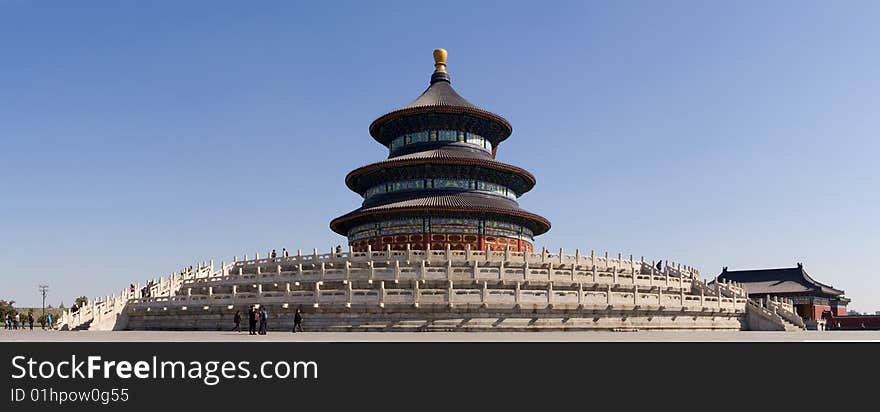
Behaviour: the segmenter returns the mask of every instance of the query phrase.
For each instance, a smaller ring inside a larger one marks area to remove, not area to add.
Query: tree
[[[14,305],[15,301],[0,300],[0,317],[5,318],[7,314],[14,315],[16,311],[13,305]]]
[[[75,299],[75,306],[77,307],[81,307],[87,305],[89,301],[89,300],[86,296],[82,296]]]
[[[59,309],[66,309],[64,305],[63,301],[62,301],[59,306]]]

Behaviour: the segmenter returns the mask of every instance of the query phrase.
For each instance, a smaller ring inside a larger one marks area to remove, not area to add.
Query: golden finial
[[[445,49],[440,48],[433,50],[433,55],[435,62],[435,72],[446,73],[446,62],[448,53]]]

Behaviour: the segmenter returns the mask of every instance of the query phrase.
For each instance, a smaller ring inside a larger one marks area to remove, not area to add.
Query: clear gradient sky
[[[72,2],[0,0],[0,298],[38,307],[38,283],[50,284],[49,303],[70,305],[77,295],[100,296],[203,260],[218,260],[280,248],[326,251],[346,240],[328,230],[330,219],[358,207],[360,198],[345,187],[343,177],[353,168],[385,158],[388,152],[368,135],[369,122],[417,97],[429,83],[433,48],[446,47],[454,87],[470,101],[509,119],[515,133],[499,147],[498,159],[528,169],[539,179],[535,189],[519,200],[523,207],[551,219],[553,229],[536,240],[536,248],[608,252],[675,260],[697,267],[709,278],[722,269],[790,267],[801,261],[814,278],[846,290],[856,311],[880,310],[880,217],[880,165],[880,2],[758,1],[453,2],[338,2],[104,1]]]

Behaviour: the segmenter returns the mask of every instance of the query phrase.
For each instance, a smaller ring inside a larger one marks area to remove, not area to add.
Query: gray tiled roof
[[[719,280],[735,281],[743,284],[749,294],[766,294],[803,293],[815,293],[833,296],[842,296],[845,292],[814,280],[804,271],[802,264],[797,267],[788,268],[748,270],[730,271],[726,269],[718,276]]]

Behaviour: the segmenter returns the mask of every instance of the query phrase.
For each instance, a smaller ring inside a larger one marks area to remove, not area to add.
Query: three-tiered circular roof
[[[446,51],[439,49],[434,52],[435,68],[429,87],[414,101],[373,121],[369,129],[371,136],[386,147],[392,148],[392,141],[408,134],[432,130],[450,130],[475,135],[488,141],[492,148],[481,150],[461,141],[432,141],[393,150],[388,159],[355,169],[346,176],[345,181],[348,188],[366,198],[361,207],[332,221],[330,229],[345,236],[350,228],[370,221],[402,216],[438,216],[489,217],[515,223],[529,228],[535,236],[546,232],[550,229],[550,222],[537,215],[521,209],[515,200],[491,194],[439,189],[400,193],[389,193],[367,198],[366,194],[371,188],[410,179],[451,178],[466,179],[503,186],[511,190],[515,198],[532,189],[536,182],[535,177],[524,169],[496,161],[494,157],[494,148],[513,133],[511,124],[502,117],[472,104],[453,89],[446,67]]]

